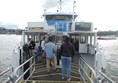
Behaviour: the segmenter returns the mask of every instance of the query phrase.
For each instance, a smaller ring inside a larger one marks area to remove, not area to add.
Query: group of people
[[[50,36],[47,38],[45,37],[41,43],[41,46],[38,47],[36,55],[37,54],[39,56],[38,60],[42,60],[39,58],[43,56],[43,58],[45,53],[46,62],[47,72],[49,73],[51,72],[50,65],[51,63],[53,67],[53,71],[58,72],[58,70],[56,68],[56,56],[57,48],[55,44],[52,36]],[[66,79],[69,81],[72,79],[70,78],[71,72],[71,66],[72,58],[74,55],[74,50],[75,52],[74,47],[72,43],[70,43],[70,41],[69,37],[65,36],[67,37],[64,37],[63,43],[61,45],[59,51],[59,56],[61,57],[62,65],[62,79],[68,78]]]

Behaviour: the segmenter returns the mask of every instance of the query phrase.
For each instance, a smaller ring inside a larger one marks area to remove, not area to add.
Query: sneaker
[[[71,79],[72,78],[68,78],[67,81],[70,81]]]
[[[58,72],[60,70],[57,69],[55,70],[54,71],[54,72]]]

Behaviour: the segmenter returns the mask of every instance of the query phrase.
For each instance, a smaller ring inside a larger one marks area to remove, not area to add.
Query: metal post
[[[62,2],[63,4],[62,0],[59,0],[60,8],[59,7],[61,13],[62,7]]]
[[[46,22],[46,10],[48,9],[44,9],[44,22]]]
[[[76,1],[74,0],[73,1],[73,9],[72,22],[72,26],[71,31],[75,31],[75,24],[74,19],[75,9],[75,5]]]
[[[22,45],[26,44],[25,43],[25,32],[22,33],[22,38],[23,42]]]
[[[80,55],[79,57],[79,74],[81,71],[81,64],[80,61],[81,63],[80,59]],[[82,79],[80,74],[80,83],[82,83]]]
[[[95,57],[94,61],[95,59],[94,65],[95,63],[95,71],[94,82],[97,83],[98,83],[98,76],[97,78],[98,74],[98,70],[97,67],[98,63],[97,58],[97,54],[95,52]],[[95,28],[94,30],[95,34],[94,37],[94,43],[96,49],[97,41],[97,28]]]

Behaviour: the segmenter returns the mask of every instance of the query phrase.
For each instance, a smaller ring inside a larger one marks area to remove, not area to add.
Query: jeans
[[[63,77],[67,76],[65,77],[70,78],[71,70],[71,60],[72,58],[71,57],[67,57],[61,56],[62,66],[62,77]]]

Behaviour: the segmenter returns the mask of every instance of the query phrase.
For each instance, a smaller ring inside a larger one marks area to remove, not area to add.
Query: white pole
[[[46,10],[48,9],[44,9],[44,22],[46,22]]]
[[[75,1],[73,0],[73,11],[72,22],[72,26],[71,31],[75,31],[75,24],[74,19],[75,7]]]

